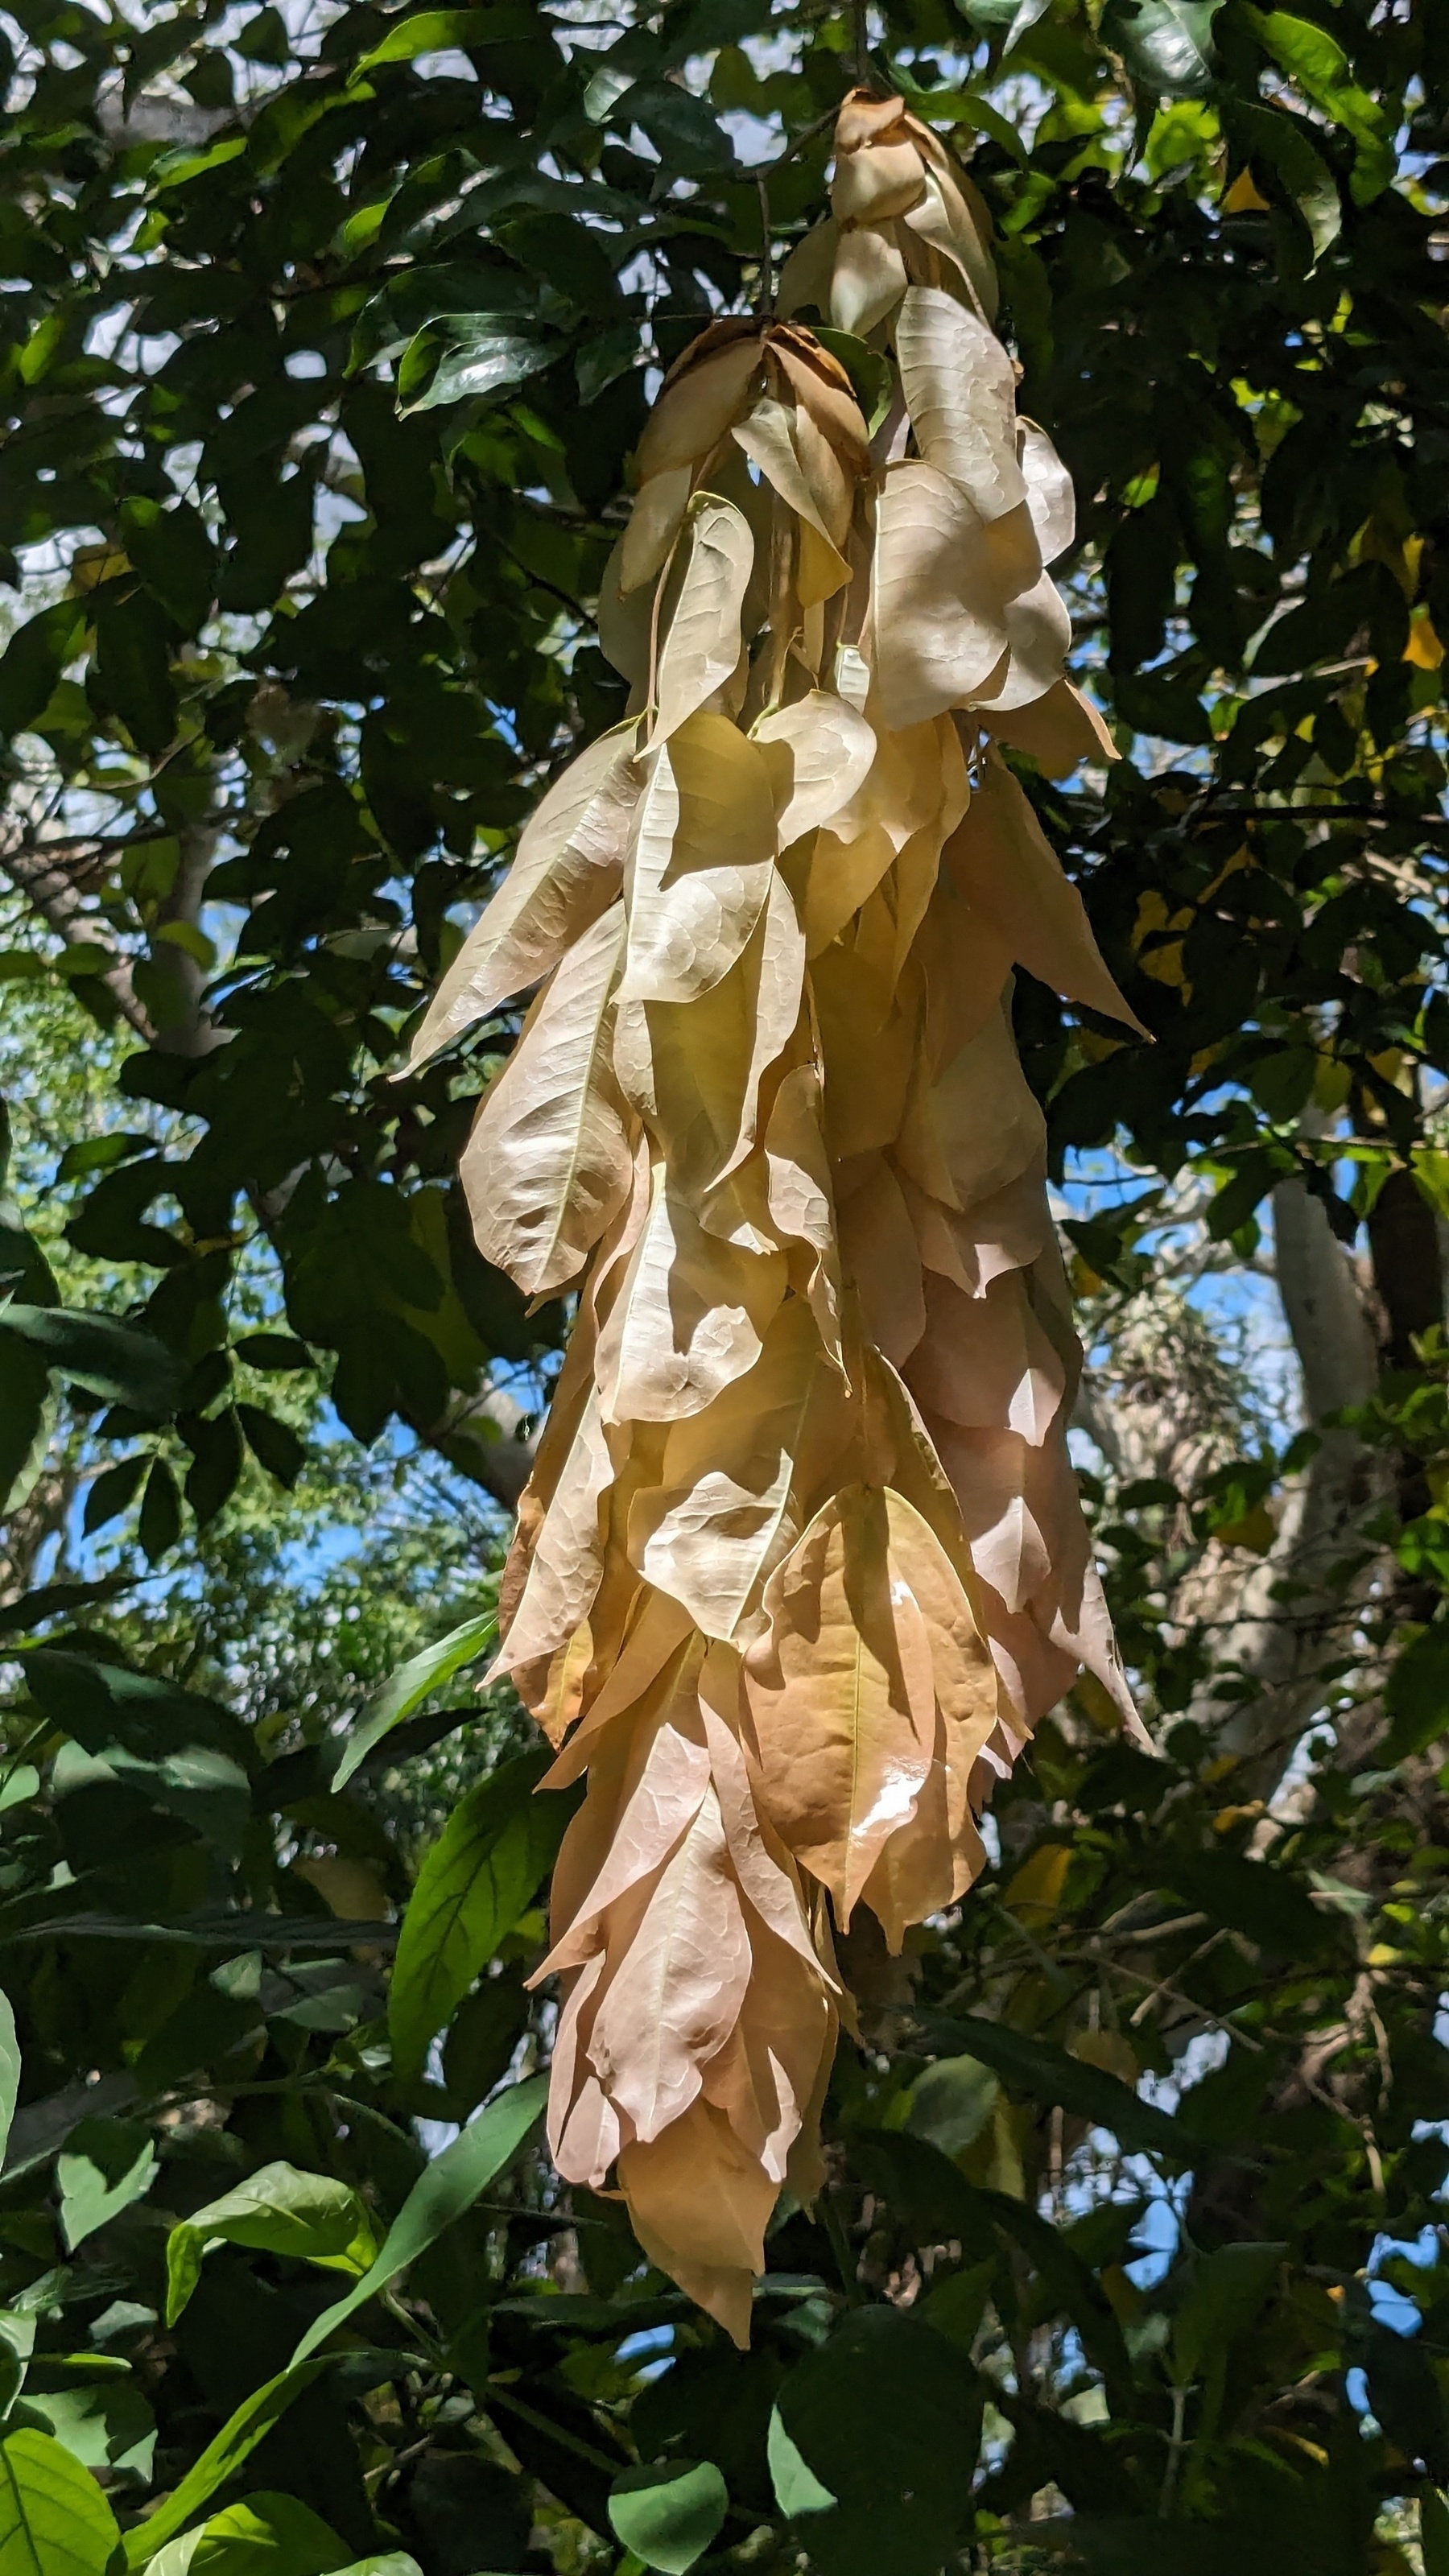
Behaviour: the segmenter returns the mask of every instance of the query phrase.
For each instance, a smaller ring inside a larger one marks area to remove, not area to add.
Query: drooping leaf
[[[673,2461],[658,2467],[639,2466],[615,2481],[609,2500],[609,2518],[619,2540],[645,2567],[663,2572],[663,2576],[683,2576],[705,2554],[724,2525],[729,2497],[723,2476],[714,2464]]]
[[[334,1791],[343,1789],[374,1747],[407,1719],[430,1696],[482,1655],[497,1634],[496,1615],[488,1611],[462,1624],[402,1664],[365,1702],[331,1778]]]
[[[89,1392],[147,1414],[164,1415],[178,1403],[184,1381],[184,1367],[164,1345],[149,1334],[107,1315],[10,1303],[0,1316],[0,1333],[17,1336],[53,1368]]]
[[[536,2077],[515,2085],[494,2099],[432,2163],[410,2193],[370,2269],[347,2295],[312,2322],[293,2355],[292,2370],[307,2366],[327,2337],[423,2252],[465,2211],[520,2149],[542,2115],[548,2079]]]
[[[527,1907],[554,1858],[571,1810],[567,1799],[534,1795],[548,1763],[548,1755],[524,1754],[476,1784],[457,1807],[427,1855],[404,1916],[389,1994],[388,2015],[397,2065],[404,2074],[420,2071],[429,2045]]]
[[[366,2273],[376,2254],[376,2241],[364,2207],[351,2187],[324,2175],[304,2172],[278,2161],[267,2166],[172,2229],[167,2242],[167,2324],[173,2324],[186,2307],[200,2279],[203,2258],[213,2243],[232,2243],[358,2275]]]

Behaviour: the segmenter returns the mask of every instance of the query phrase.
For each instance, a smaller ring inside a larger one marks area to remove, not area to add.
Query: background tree
[[[1449,2095],[1435,2024],[1443,1981],[1449,1449],[1439,1216],[1447,1206],[1442,644],[1449,631],[1443,182],[1449,43],[1430,5],[920,0],[853,18],[764,0],[679,0],[660,11],[154,8],[142,19],[44,0],[6,13],[14,60],[0,171],[7,274],[0,521],[14,612],[0,673],[7,769],[4,1078],[15,1118],[0,1347],[9,1692],[0,1919],[20,2097],[0,2187],[1,2571],[127,2565],[224,2567],[269,2544],[280,2575],[404,2552],[429,2576],[536,2567],[1092,2568],[1449,2565],[1446,2274],[1435,2233]],[[403,1084],[404,1033],[547,777],[623,706],[590,616],[652,380],[715,310],[747,307],[821,204],[829,122],[866,43],[871,74],[955,140],[992,205],[1023,392],[1076,476],[1079,665],[1129,757],[1069,791],[1021,770],[1153,1050],[1021,981],[1017,1028],[1053,1130],[1062,1217],[1098,1350],[1082,1455],[1115,1613],[1161,1757],[1132,1752],[1083,1685],[999,1801],[1000,1869],[874,1985],[832,2091],[830,2192],[778,2225],[746,2360],[645,2269],[612,2203],[558,2193],[528,2131],[550,2006],[524,1995],[550,1853],[516,1719],[472,1691],[489,1575],[568,1319],[527,1313],[473,1252],[452,1172],[513,1023]],[[488,2106],[431,2165],[419,2137]]]

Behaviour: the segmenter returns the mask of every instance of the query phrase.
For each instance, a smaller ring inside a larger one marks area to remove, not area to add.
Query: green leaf
[[[172,2541],[151,2564],[152,2576],[331,2576],[344,2565],[346,2544],[306,2504],[288,2495],[261,2491],[211,2517],[200,2531]]]
[[[0,1310],[0,1336],[16,1336],[44,1357],[48,1365],[90,1393],[145,1414],[165,1415],[179,1400],[185,1376],[185,1366],[154,1336],[108,1315],[12,1303]]]
[[[449,316],[417,335],[402,356],[398,374],[398,410],[406,417],[453,401],[488,400],[505,394],[554,361],[562,346],[556,338],[543,336],[531,324],[520,325],[487,314]]]
[[[148,1565],[157,1566],[177,1543],[181,1528],[181,1504],[174,1477],[166,1461],[158,1456],[152,1461],[138,1518],[137,1534]]]
[[[820,2576],[930,2576],[966,2542],[984,2390],[978,2377],[958,2348],[906,2311],[880,2306],[851,2314],[785,2378],[776,2401],[782,2430],[810,2478],[808,2487],[777,2435],[775,2447],[793,2510],[806,2521],[801,2537]],[[821,2506],[818,2493],[835,2501]]]
[[[320,2356],[291,2365],[248,2395],[201,2454],[181,2482],[147,2519],[126,2534],[123,2545],[126,2570],[147,2568],[164,2545],[186,2527],[220,2487],[230,2481],[295,2400],[328,2367],[328,2357]],[[11,2574],[0,2556],[0,2576]]]
[[[1342,206],[1335,177],[1300,125],[1278,110],[1233,100],[1230,127],[1241,135],[1249,158],[1271,187],[1276,183],[1280,192],[1301,217],[1312,241],[1314,267],[1339,236],[1342,228]]]
[[[150,2484],[157,2434],[152,2408],[128,2371],[98,2380],[39,2393],[31,2386],[16,2403],[14,2422],[46,2434],[60,2442],[82,2468],[141,2485]]]
[[[376,2257],[376,2242],[366,2211],[354,2191],[339,2180],[276,2161],[172,2229],[167,2244],[167,2326],[173,2325],[188,2303],[200,2277],[203,2257],[214,2243],[223,2241],[362,2275]]]
[[[420,2073],[428,2046],[524,1911],[555,1857],[574,1802],[554,1795],[535,1795],[552,1756],[544,1752],[520,1755],[470,1790],[425,1859],[403,1920],[390,1990],[388,2016],[397,2067],[404,2076]]]
[[[1171,2347],[1173,2382],[1181,2387],[1193,2383],[1213,2357],[1214,2346],[1224,2349],[1258,2314],[1289,2251],[1287,2244],[1255,2241],[1228,2245],[1194,2258],[1190,2282],[1174,2317]]]
[[[1449,2576],[1449,2505],[1436,2487],[1421,2488],[1419,2499],[1419,2533],[1424,2576]]]
[[[305,2363],[339,2326],[424,2252],[467,2210],[523,2145],[544,2112],[549,2078],[541,2074],[503,2092],[431,2163],[410,2192],[371,2269],[346,2296],[313,2321],[296,2348],[292,2366]]]
[[[146,1454],[138,1454],[106,1469],[97,1477],[87,1496],[83,1516],[84,1533],[89,1536],[122,1513],[128,1506],[147,1470],[148,1460]]]
[[[28,1494],[43,1463],[50,1422],[50,1373],[45,1357],[22,1341],[0,1333],[0,1511],[17,1510]]]
[[[1424,1630],[1396,1659],[1390,1668],[1384,1700],[1390,1723],[1378,1757],[1384,1765],[1397,1764],[1421,1754],[1449,1733],[1449,1624],[1439,1623]]]
[[[84,603],[66,598],[45,608],[14,633],[0,658],[0,738],[9,738],[31,726],[45,710],[66,667],[79,652],[85,632],[86,614]]]
[[[1108,0],[1101,27],[1102,40],[1120,55],[1131,78],[1154,95],[1189,98],[1206,96],[1213,84],[1214,65],[1210,25],[1222,0]]]
[[[426,54],[456,50],[471,51],[496,43],[540,43],[541,23],[530,8],[504,6],[463,10],[427,10],[411,14],[394,25],[380,44],[360,57],[348,77],[353,83],[377,66],[411,61]]]
[[[986,2125],[999,2097],[999,2077],[978,2059],[968,2054],[938,2060],[916,2079],[907,2097],[906,2128],[913,2134],[924,2136],[953,2158],[968,2148]]]
[[[496,1614],[489,1612],[467,1621],[403,1663],[365,1702],[331,1781],[335,1791],[344,1788],[375,1744],[415,1711],[430,1696],[481,1655],[496,1637]]]
[[[205,624],[214,596],[216,574],[214,549],[202,518],[190,504],[178,499],[165,508],[155,499],[134,494],[123,501],[120,513],[121,532],[128,556],[150,590],[175,621],[184,636],[194,637]]]
[[[19,2429],[0,2444],[0,2576],[103,2576],[120,2537],[114,2516],[96,2481],[55,2438],[31,2429]]]
[[[777,2406],[772,2405],[767,2436],[767,2462],[779,2511],[791,2520],[831,2509],[840,2499],[816,2477],[786,2429]]]
[[[1200,2150],[1185,2125],[1157,2107],[1142,2100],[1130,2087],[1104,2069],[1089,2065],[1054,2043],[977,2018],[925,2016],[922,2025],[934,2045],[959,2050],[993,2068],[1002,2079],[1039,2101],[1088,2119],[1110,2131],[1126,2149],[1191,2161]]]
[[[86,2238],[148,2192],[158,2167],[152,2134],[141,2123],[94,2117],[82,2120],[71,2132],[57,2161],[56,2177],[60,2198],[59,2224],[66,2250],[73,2253]]]
[[[264,1470],[289,1490],[296,1485],[306,1462],[305,1446],[291,1426],[251,1404],[239,1402],[234,1409],[249,1448]]]
[[[611,2489],[608,2512],[616,2536],[646,2567],[668,2576],[683,2576],[710,2547],[723,2526],[728,2510],[728,2490],[720,2470],[710,2461],[699,2464],[677,2461],[651,2467],[642,2465],[624,2472]]]
[[[957,0],[965,17],[991,37],[1001,37],[1001,50],[1004,54],[1045,15],[1051,0]]]
[[[4,2154],[17,2104],[21,2072],[21,2056],[17,2037],[14,2012],[7,1995],[0,1991],[0,2160]]]

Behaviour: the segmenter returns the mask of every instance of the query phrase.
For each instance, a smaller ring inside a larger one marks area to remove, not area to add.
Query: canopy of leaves
[[[343,1721],[421,1648],[488,1608],[485,1573],[568,1322],[557,1297],[531,1311],[476,1253],[453,1174],[476,1102],[513,1040],[513,1016],[399,1081],[412,1022],[549,778],[624,706],[593,621],[649,390],[713,311],[747,307],[822,206],[828,120],[855,72],[853,23],[803,0],[313,11],[26,0],[4,13],[11,100],[0,153],[1,296],[5,987],[22,1146],[0,1240],[0,1474],[9,1497],[0,1970],[16,2014],[19,2090],[0,2193],[0,2570],[505,2570],[1054,2568],[1404,2570],[1386,2508],[1410,2498],[1428,2571],[1447,2563],[1449,2297],[1443,2258],[1409,2264],[1446,2173],[1444,1659],[1449,1449],[1436,1217],[1447,1206],[1443,636],[1449,636],[1449,363],[1443,331],[1449,39],[1435,3],[899,0],[867,13],[873,75],[956,141],[992,208],[1023,395],[1075,475],[1077,662],[1127,757],[1068,791],[1020,767],[1152,1049],[1021,979],[1017,1027],[1058,1161],[1115,1144],[1142,1187],[1071,1227],[1085,1294],[1139,1290],[1171,1190],[1207,1196],[1211,1240],[1250,1261],[1268,1193],[1296,1178],[1373,1268],[1384,1373],[1352,1430],[1377,1515],[1333,1561],[1336,1630],[1271,1762],[1237,1723],[1259,1687],[1211,1620],[1168,1615],[1186,1566],[1265,1546],[1305,1453],[1211,1456],[1197,1480],[1118,1479],[1101,1533],[1117,1622],[1163,1754],[1130,1751],[1080,1692],[999,1802],[1001,1866],[902,1963],[853,1962],[875,2000],[833,2083],[829,2191],[776,2226],[746,2358],[649,2271],[612,2201],[559,2193],[531,2126],[550,2005],[529,1995],[550,1846],[481,1775],[519,1739],[463,1667],[401,1713],[339,1786]],[[375,1572],[304,1635],[280,1617],[290,1559],[340,1494]],[[395,1472],[423,1456],[441,1499],[425,1530],[387,1520]],[[1263,1810],[1309,1726],[1311,1799]],[[1183,2223],[1145,2268],[1137,2230],[1168,2197]],[[1389,2330],[1371,2260],[1420,2315],[1412,2338]],[[1307,1614],[1291,1587],[1256,1613],[1288,1636]],[[416,1847],[469,1788],[432,1863]]]

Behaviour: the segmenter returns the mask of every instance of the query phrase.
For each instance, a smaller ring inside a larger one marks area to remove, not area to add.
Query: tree
[[[901,1963],[853,1961],[871,2003],[832,2087],[828,2189],[776,2227],[747,2359],[646,2270],[613,2202],[558,2190],[528,2128],[550,2009],[525,1995],[550,1857],[515,1716],[471,1728],[483,1592],[461,1575],[337,1692],[254,1650],[259,1582],[311,1598],[304,1520],[393,1478],[501,1539],[567,1327],[557,1300],[533,1314],[476,1254],[452,1174],[515,1021],[403,1082],[406,1031],[545,783],[624,707],[592,622],[651,382],[717,308],[748,310],[821,207],[829,129],[862,33],[838,15],[731,0],[591,23],[505,1],[473,12],[339,11],[297,36],[277,13],[14,11],[2,516],[16,610],[0,671],[17,1198],[5,1215],[0,1428],[10,1489],[4,1963],[22,2087],[0,2199],[6,2341],[16,2351],[0,2566],[108,2560],[169,2572],[173,2534],[320,2570],[399,2550],[423,2569],[682,2565],[1133,2567],[1160,2553],[1361,2570],[1443,2558],[1449,2472],[1434,2196],[1442,2180],[1444,1464],[1442,815],[1446,381],[1438,261],[1447,55],[1432,9],[932,5],[869,14],[870,74],[963,150],[992,210],[1022,393],[1074,473],[1077,664],[1129,756],[1079,787],[1020,772],[1153,1050],[1022,978],[1016,1009],[1099,1362],[1088,1417],[1099,1552],[1158,1758],[1125,1746],[1090,1686],[1065,1703],[999,1801],[1000,1866]],[[1204,1283],[1279,1294],[1304,1384],[1298,1437],[1233,1376]],[[1133,2232],[1170,2193],[1183,2224],[1145,2287]],[[486,2110],[426,2169],[413,2124]],[[431,1810],[414,1785],[429,1745],[464,1749]],[[1392,2332],[1369,2264],[1422,2319]],[[388,1571],[362,1585],[382,1637]],[[312,2331],[364,2279],[351,2321]]]

